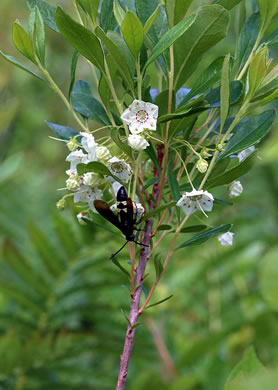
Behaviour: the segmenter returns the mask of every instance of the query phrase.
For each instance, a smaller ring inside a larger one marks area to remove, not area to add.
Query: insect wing
[[[119,229],[121,230],[121,226],[118,218],[112,211],[107,203],[101,200],[94,200],[94,205],[99,214]]]
[[[128,198],[126,203],[127,205],[127,220],[130,227],[133,227],[134,225],[135,220],[134,219],[134,212],[133,203],[131,199],[129,198]]]

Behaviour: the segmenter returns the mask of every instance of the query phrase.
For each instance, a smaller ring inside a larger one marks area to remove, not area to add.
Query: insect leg
[[[127,240],[124,244],[118,251],[111,255],[110,259],[111,259],[117,255],[126,245],[128,242]]]

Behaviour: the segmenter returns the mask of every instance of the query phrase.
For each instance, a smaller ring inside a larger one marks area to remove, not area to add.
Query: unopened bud
[[[72,152],[76,150],[79,146],[79,145],[75,138],[70,137],[69,141],[67,142],[67,146],[70,151]]]
[[[240,181],[235,181],[230,185],[229,190],[229,197],[232,198],[240,196],[243,191],[243,187]]]
[[[205,173],[207,170],[208,166],[208,162],[205,160],[201,158],[197,161],[196,168],[200,171],[198,172]]]
[[[65,206],[65,199],[63,198],[61,198],[56,204],[57,209],[59,210],[63,210]]]
[[[200,153],[203,158],[209,158],[211,156],[210,152],[209,154],[206,148],[205,148],[203,149],[202,149]]]
[[[103,162],[105,162],[109,160],[112,156],[110,152],[107,147],[103,146],[97,146],[96,151],[96,153],[97,159]]]
[[[92,187],[98,185],[100,182],[100,178],[97,173],[88,172],[83,175],[83,180],[85,185],[92,186]]]
[[[225,148],[226,145],[221,143],[217,144],[216,148],[219,152],[223,152]]]
[[[66,186],[69,191],[73,191],[79,188],[80,187],[79,183],[78,178],[77,176],[73,176],[66,180]]]

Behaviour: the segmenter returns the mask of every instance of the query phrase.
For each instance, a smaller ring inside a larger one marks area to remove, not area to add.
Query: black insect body
[[[116,255],[125,247],[128,242],[133,241],[138,244],[144,246],[145,245],[135,241],[134,230],[139,230],[134,227],[141,222],[141,218],[138,222],[136,208],[134,213],[134,204],[130,198],[127,195],[125,188],[123,186],[118,190],[117,197],[117,203],[118,215],[114,214],[107,203],[101,200],[95,200],[94,205],[97,211],[107,220],[115,226],[125,235],[126,241],[124,245],[115,253],[110,257],[112,258]]]

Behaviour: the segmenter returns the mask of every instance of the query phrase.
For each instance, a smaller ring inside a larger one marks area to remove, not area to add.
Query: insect
[[[124,186],[121,186],[117,193],[117,204],[118,216],[113,212],[107,203],[101,200],[95,200],[94,205],[97,211],[107,220],[115,226],[125,235],[126,241],[124,245],[116,252],[111,256],[111,260],[115,256],[125,247],[128,242],[134,242],[140,245],[147,246],[143,244],[135,241],[134,230],[140,230],[134,227],[141,222],[141,217],[137,222],[137,207],[134,211],[134,204],[130,198],[128,197]]]

